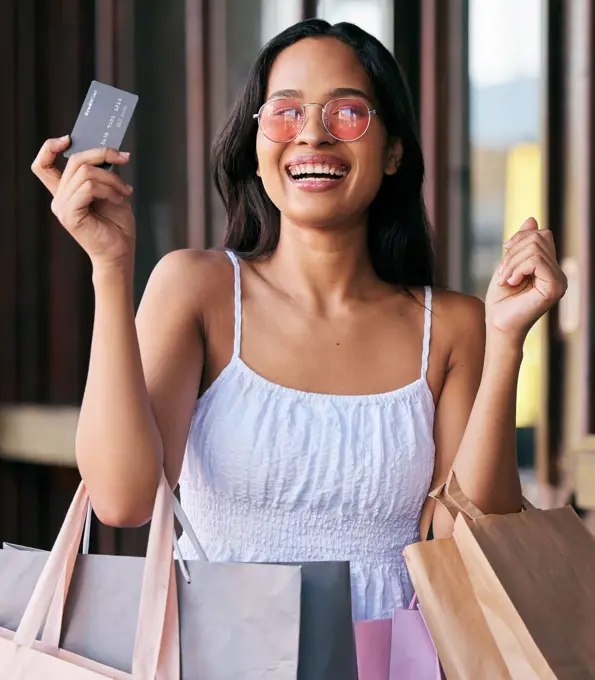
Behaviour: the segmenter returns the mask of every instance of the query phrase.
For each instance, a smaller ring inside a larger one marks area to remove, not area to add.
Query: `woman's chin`
[[[304,229],[322,230],[329,231],[336,231],[340,229],[345,225],[353,222],[353,217],[347,214],[337,206],[321,209],[320,205],[317,209],[305,210],[302,205],[302,210],[296,210],[282,211],[282,218],[285,223]]]

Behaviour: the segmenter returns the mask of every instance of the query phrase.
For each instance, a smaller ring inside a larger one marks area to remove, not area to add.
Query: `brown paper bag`
[[[473,594],[466,593],[465,598],[480,607],[484,624],[465,631],[470,639],[481,645],[474,650],[476,655],[492,654],[492,648],[486,643],[484,634],[487,628],[511,678],[522,680],[586,680],[595,676],[595,540],[572,509],[535,510],[503,516],[485,516],[464,497],[452,473],[447,484],[432,495],[455,515],[458,511],[474,521],[469,522],[462,516],[457,517],[453,538],[435,542],[434,552],[446,560],[449,550],[459,556],[459,567],[466,575]],[[461,576],[449,577],[442,591],[435,590],[427,604],[420,590],[419,595],[423,608],[437,609],[451,598],[452,591],[460,588]],[[410,559],[413,581],[424,582],[424,568]],[[460,639],[447,630],[445,640],[460,645]],[[443,643],[441,649],[435,637],[439,654],[445,652]],[[418,545],[406,552],[418,553]],[[428,620],[432,636],[437,634]],[[446,676],[451,677],[444,658]],[[491,673],[481,677],[499,677]]]
[[[435,645],[447,679],[452,680],[512,680],[485,619],[453,537],[414,544],[405,549],[404,556],[421,605],[421,610]]]
[[[536,510],[500,517],[486,517],[468,524],[461,516],[455,524],[455,540],[490,630],[514,678],[542,680],[584,680],[595,677],[595,541],[574,511],[569,507],[550,510]]]

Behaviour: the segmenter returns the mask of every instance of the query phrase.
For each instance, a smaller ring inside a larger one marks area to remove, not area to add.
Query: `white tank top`
[[[425,289],[425,320],[420,378],[394,391],[372,395],[335,395],[303,392],[272,383],[249,368],[241,358],[242,310],[240,268],[236,255],[228,253],[234,267],[235,334],[232,360],[199,399],[191,425],[180,482],[181,502],[210,561],[289,562],[348,560],[351,564],[354,619],[390,617],[394,608],[406,606],[414,593],[401,552],[409,544],[419,540],[419,519],[433,475],[435,449],[433,435],[434,403],[426,378],[430,345],[432,290]],[[179,544],[186,559],[197,558],[189,541],[184,535]]]

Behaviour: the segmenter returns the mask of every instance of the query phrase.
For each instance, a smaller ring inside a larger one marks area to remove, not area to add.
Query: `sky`
[[[541,54],[543,43],[543,26],[542,13],[545,0],[470,0],[469,38],[470,77],[473,85],[480,87],[501,83],[525,76],[538,77],[540,72]]]

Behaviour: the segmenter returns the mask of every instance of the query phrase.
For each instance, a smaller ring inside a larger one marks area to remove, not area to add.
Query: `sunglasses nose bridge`
[[[309,121],[309,117],[307,113],[307,107],[315,107],[320,109],[320,120],[318,120],[314,123],[318,136],[322,130],[325,136],[330,134],[324,119],[326,106],[319,103],[306,103],[308,104],[301,104],[304,111],[304,118],[300,132],[296,137],[298,137],[303,134],[307,134],[307,130]],[[331,137],[335,137],[332,134]]]

